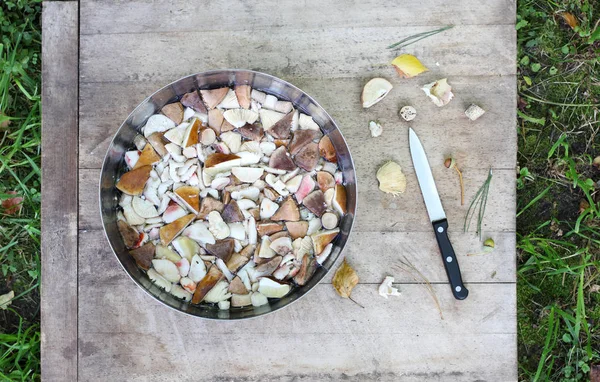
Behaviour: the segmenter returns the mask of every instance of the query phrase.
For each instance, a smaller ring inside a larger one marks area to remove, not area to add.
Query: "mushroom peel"
[[[447,83],[447,79],[445,78],[435,82],[425,85],[422,89],[425,93],[438,107],[442,107],[449,103],[453,99],[454,95],[451,90],[451,86]]]
[[[390,276],[386,276],[384,280],[380,286],[379,285],[378,291],[379,295],[387,299],[389,295],[390,296],[400,296],[400,291],[399,293],[398,289],[393,287],[392,284],[394,282],[394,278]]]
[[[395,68],[399,75],[404,78],[409,78],[414,77],[428,70],[415,56],[408,54],[401,54],[392,61],[391,63]]]
[[[377,103],[383,99],[391,90],[393,86],[390,82],[383,78],[373,78],[365,84],[361,97],[361,100],[363,108],[369,108]]]
[[[406,187],[406,178],[402,171],[401,167],[397,163],[390,161],[381,166],[377,173],[377,178],[379,182],[379,187],[381,191],[392,194],[394,197],[405,191]]]

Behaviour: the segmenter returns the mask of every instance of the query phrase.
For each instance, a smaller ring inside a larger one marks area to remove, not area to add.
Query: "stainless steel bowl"
[[[100,182],[100,208],[105,233],[113,251],[121,264],[133,281],[150,295],[165,305],[182,312],[199,317],[213,319],[240,319],[254,317],[275,311],[288,305],[305,295],[324,277],[335,262],[346,244],[352,228],[356,209],[357,195],[356,175],[352,158],[345,140],[336,124],[328,113],[311,97],[296,87],[287,82],[267,74],[246,70],[218,70],[191,75],[180,79],[162,88],[144,100],[128,117],[116,133],[110,145],[103,164]],[[151,283],[145,273],[138,268],[126,249],[117,228],[116,217],[118,202],[118,192],[115,186],[116,181],[125,170],[124,155],[126,151],[133,149],[133,139],[150,116],[154,114],[166,104],[177,101],[182,95],[195,89],[208,89],[242,84],[248,84],[253,88],[292,102],[295,108],[311,116],[321,126],[324,133],[328,134],[337,151],[339,165],[343,172],[347,194],[347,213],[340,223],[340,233],[334,242],[334,248],[328,259],[305,286],[293,289],[291,293],[283,298],[270,301],[269,305],[257,307],[234,308],[228,311],[220,311],[217,307],[196,305],[184,303]]]

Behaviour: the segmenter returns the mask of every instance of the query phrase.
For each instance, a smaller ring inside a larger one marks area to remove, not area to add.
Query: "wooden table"
[[[43,66],[43,251],[42,368],[46,380],[129,381],[328,381],[339,380],[376,381],[511,381],[517,378],[515,258],[516,79],[515,0],[419,0],[403,1],[361,0],[260,1],[157,1],[84,0],[44,3]],[[348,142],[356,164],[359,189],[359,208],[353,234],[344,254],[362,279],[352,295],[365,309],[338,297],[331,286],[331,274],[301,301],[273,314],[242,322],[214,322],[189,317],[164,307],[136,287],[119,265],[102,232],[98,203],[98,181],[103,157],[114,133],[132,109],[151,92],[184,75],[219,68],[250,68],[278,76],[302,88],[324,106],[336,120]],[[398,107],[411,104],[419,114],[410,125],[417,131],[427,151],[450,225],[450,232],[470,295],[465,301],[456,301],[452,296],[418,186],[408,150],[407,123],[398,118]],[[492,167],[494,172],[484,224],[484,236],[494,238],[497,247],[491,255],[465,256],[483,246],[474,232],[461,232],[466,206],[461,206],[457,173],[443,167],[444,157],[453,154],[465,176],[466,200],[470,201]],[[389,63],[396,54],[385,47],[404,37],[450,24],[456,27],[404,49],[420,58],[430,71],[410,80],[400,79]],[[375,175],[378,166],[392,158],[402,166],[409,182],[405,195],[394,198],[379,191]],[[395,86],[388,98],[366,111],[359,100],[363,84],[376,75],[389,79]],[[456,96],[448,106],[438,109],[419,89],[422,85],[447,76]],[[400,256],[406,256],[433,284],[445,317],[442,321],[425,287],[397,268]],[[395,277],[402,296],[387,300],[377,295],[377,286],[387,274]],[[477,122],[468,121],[462,112],[474,101],[488,112]],[[367,123],[376,118],[384,128],[383,136],[371,139]]]

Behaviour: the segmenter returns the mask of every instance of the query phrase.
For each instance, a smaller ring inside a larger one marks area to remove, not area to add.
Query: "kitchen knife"
[[[409,137],[410,151],[415,170],[429,217],[432,224],[452,291],[455,298],[461,300],[465,299],[468,295],[468,291],[463,284],[459,265],[454,251],[447,234],[448,224],[431,171],[424,149],[418,137],[412,128],[409,128]]]

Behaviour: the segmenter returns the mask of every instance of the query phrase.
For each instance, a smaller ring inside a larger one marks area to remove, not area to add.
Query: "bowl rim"
[[[340,248],[339,253],[332,266],[339,260],[350,239],[358,208],[358,183],[355,164],[347,142],[338,125],[330,114],[310,95],[301,89],[285,80],[267,73],[246,69],[215,69],[207,71],[190,74],[179,78],[161,87],[143,99],[128,115],[113,135],[103,160],[99,178],[99,187],[98,191],[100,216],[102,224],[102,230],[111,250],[123,270],[132,281],[149,296],[160,304],[180,313],[197,318],[214,321],[236,321],[252,319],[268,315],[291,305],[300,300],[321,283],[330,271],[332,267],[319,266],[325,270],[320,279],[316,281],[314,285],[310,286],[301,294],[284,305],[251,315],[240,317],[210,317],[197,315],[192,312],[180,309],[160,299],[131,274],[121,260],[112,244],[106,229],[107,223],[102,212],[102,180],[111,149],[116,139],[132,117],[137,111],[157,94],[174,85],[189,78],[195,78],[199,76],[207,76],[222,73],[234,74],[241,73],[264,76],[275,81],[281,82],[297,91],[301,92],[310,102],[323,111],[325,116],[335,128],[327,133],[320,128],[324,135],[328,135],[332,131],[337,130],[343,143],[346,147],[354,178],[355,197],[354,204],[354,213],[348,227],[348,232],[346,240]],[[196,81],[196,91],[201,90]]]

